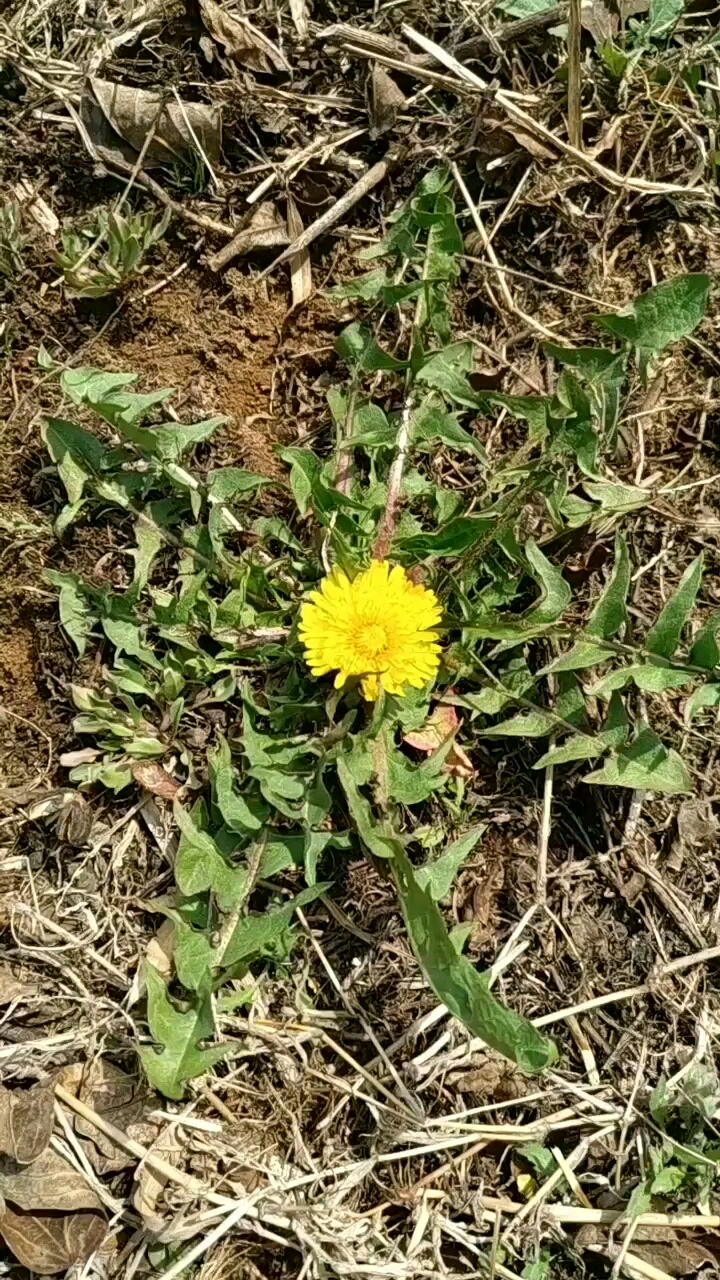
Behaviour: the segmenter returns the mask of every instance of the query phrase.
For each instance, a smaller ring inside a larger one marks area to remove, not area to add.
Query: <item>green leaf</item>
[[[720,684],[704,684],[689,697],[684,707],[684,719],[686,724],[690,724],[697,714],[705,708],[720,706]]]
[[[559,570],[548,560],[536,545],[530,538],[525,546],[525,553],[536,578],[542,588],[542,595],[540,601],[525,617],[524,621],[534,626],[557,622],[569,605],[572,597],[571,589]]]
[[[421,889],[426,890],[435,902],[440,901],[447,896],[457,873],[477,844],[485,829],[484,824],[470,831],[452,843],[440,856],[416,870],[416,879]]]
[[[431,394],[424,399],[412,415],[412,438],[416,447],[422,445],[430,446],[437,441],[449,447],[472,453],[482,461],[486,460],[485,450],[480,442],[461,427],[455,415],[446,410],[437,396]]]
[[[336,342],[336,351],[341,358],[358,372],[396,371],[406,368],[407,362],[399,360],[383,350],[376,341],[371,330],[366,326],[355,321],[341,332]]]
[[[599,325],[635,347],[644,372],[650,358],[657,356],[671,344],[693,333],[706,314],[710,280],[707,275],[698,273],[679,276],[654,287],[638,297],[626,311],[619,315],[596,315],[591,318]],[[670,0],[658,0],[665,7]]]
[[[632,486],[606,481],[592,481],[584,480],[583,485],[584,489],[595,502],[599,503],[602,515],[626,514],[648,504],[651,499],[652,495],[649,491]]]
[[[532,1142],[520,1146],[517,1150],[517,1155],[529,1163],[536,1175],[541,1179],[545,1179],[555,1172],[558,1166],[554,1154],[550,1149],[537,1142]]]
[[[328,883],[318,883],[303,890],[292,900],[277,910],[266,912],[262,915],[246,917],[238,923],[226,946],[223,956],[223,966],[231,967],[261,953],[279,937],[289,924],[295,911],[327,892],[332,884]]]
[[[688,1177],[688,1170],[677,1166],[669,1165],[660,1169],[654,1177],[650,1185],[650,1195],[671,1195],[681,1187]]]
[[[494,737],[516,737],[529,738],[545,736],[555,731],[558,726],[556,717],[541,710],[533,711],[519,712],[508,720],[484,730],[479,731],[479,736]]]
[[[164,540],[160,531],[150,517],[145,514],[140,514],[135,524],[135,537],[137,545],[131,552],[135,565],[133,580],[133,585],[136,597],[142,593],[147,585],[154,561],[164,544]]]
[[[354,429],[352,433],[352,445],[361,445],[367,447],[394,447],[397,439],[397,429],[389,423],[386,414],[378,405],[370,403],[356,407],[354,415]]]
[[[107,637],[116,649],[117,654],[127,654],[136,658],[142,663],[159,670],[160,664],[151,650],[143,644],[140,628],[137,624],[126,619],[111,618],[102,619],[102,627]]]
[[[672,658],[679,645],[683,629],[691,614],[702,579],[703,571],[703,557],[701,553],[685,571],[676,590],[667,602],[645,640],[645,648],[650,652],[666,658]]]
[[[668,34],[675,25],[685,9],[685,0],[651,0],[647,22],[642,33],[645,39],[656,39]]]
[[[616,692],[611,698],[606,719],[600,732],[593,736],[586,734],[572,736],[560,745],[552,748],[541,757],[533,767],[537,769],[582,760],[595,758],[604,754],[610,749],[622,747],[628,737],[629,723],[623,702]]]
[[[279,456],[285,461],[291,464],[290,483],[293,495],[300,515],[304,517],[310,509],[310,500],[320,473],[320,460],[312,451],[293,447],[278,450]]]
[[[145,964],[148,1005],[148,1020],[151,1036],[164,1047],[159,1055],[150,1046],[140,1046],[139,1051],[143,1067],[150,1083],[168,1098],[177,1100],[183,1098],[185,1081],[202,1075],[230,1052],[232,1046],[228,1044],[200,1048],[200,1044],[210,1039],[215,1033],[210,993],[208,989],[196,996],[190,1008],[185,1012],[180,1012],[170,1000],[163,979],[152,965]]]
[[[720,665],[720,647],[718,643],[717,636],[720,629],[720,611],[716,611],[711,617],[709,621],[694,639],[688,660],[691,665],[710,671]]]
[[[43,433],[48,452],[58,467],[58,472],[66,490],[70,506],[76,505],[82,497],[87,481],[100,473],[105,465],[107,451],[100,441],[91,433],[71,422],[54,418],[48,420]]]
[[[195,424],[171,424],[158,426],[146,429],[143,435],[152,437],[160,460],[170,464],[180,462],[185,453],[195,445],[210,438],[220,426],[224,425],[231,420],[225,416],[220,416]]]
[[[388,283],[388,277],[385,268],[380,268],[357,277],[333,288],[328,291],[331,297],[339,300],[350,299],[365,301],[372,301],[379,296],[383,289]]]
[[[61,624],[76,648],[79,656],[83,656],[86,650],[87,642],[98,619],[97,613],[93,609],[82,587],[80,579],[75,574],[65,574],[51,570],[46,570],[44,576],[49,583],[59,589],[59,611]]]
[[[175,876],[178,887],[185,896],[191,897],[211,889],[216,895],[221,910],[231,910],[242,900],[247,881],[247,874],[244,868],[234,868],[226,861],[212,837],[200,829],[193,816],[176,801],[173,807],[175,818],[181,832],[175,863]]]
[[[229,745],[224,737],[220,737],[216,749],[208,753],[208,766],[214,803],[219,811],[224,823],[231,831],[243,834],[250,834],[260,831],[267,821],[268,810],[255,798],[250,802],[239,793],[237,786],[237,776],[232,763],[232,757]]]
[[[631,577],[631,569],[626,539],[619,529],[615,537],[615,559],[611,576],[598,602],[591,613],[587,629],[589,635],[607,640],[615,636],[627,625],[627,612],[626,603]]]
[[[456,403],[476,409],[482,406],[483,400],[473,389],[466,375],[473,369],[473,353],[470,343],[455,343],[429,356],[416,374],[416,380],[434,388]]]
[[[215,954],[207,935],[203,932],[193,928],[181,921],[176,921],[175,926],[175,937],[173,955],[177,976],[182,985],[190,991],[201,991],[210,985]]]
[[[398,539],[398,544],[408,557],[415,558],[430,556],[455,557],[467,552],[491,531],[496,522],[490,518],[478,516],[460,516],[454,518],[435,532],[418,534]]]
[[[549,673],[580,670],[586,669],[606,661],[615,656],[614,651],[592,642],[582,640],[573,646],[573,648],[550,664],[545,670]]]
[[[502,12],[508,16],[516,18],[528,18],[546,12],[555,7],[549,0],[497,0],[496,7]]]
[[[75,404],[90,403],[105,399],[109,394],[136,383],[138,374],[111,373],[89,368],[79,368],[77,369],[67,369],[62,372],[60,380],[62,390]]]
[[[227,503],[240,496],[256,493],[259,489],[272,483],[267,477],[257,475],[239,468],[229,467],[208,472],[207,480],[208,495],[211,502]]]
[[[588,783],[617,786],[675,794],[680,794],[692,791],[692,780],[682,759],[675,750],[665,748],[657,736],[648,726],[641,730],[633,743],[607,760],[602,768],[586,776],[583,780]]]
[[[398,890],[413,950],[436,995],[469,1030],[498,1052],[515,1061],[528,1073],[538,1073],[551,1066],[558,1056],[555,1046],[522,1017],[502,1005],[490,992],[488,976],[480,974],[465,956],[458,954],[448,934],[441,912],[428,891],[422,888],[400,842],[396,841],[391,866]]]
[[[429,891],[420,886],[400,839],[387,823],[376,822],[369,803],[360,793],[345,756],[340,755],[337,761],[338,775],[347,799],[349,809],[361,839],[371,853],[389,860],[398,889],[413,949],[436,994],[447,1006],[474,1034],[530,1072],[539,1072],[554,1062],[557,1056],[554,1044],[540,1035],[532,1025],[500,1004],[491,994],[487,977],[479,974],[465,957],[458,954],[448,933],[442,916]]]

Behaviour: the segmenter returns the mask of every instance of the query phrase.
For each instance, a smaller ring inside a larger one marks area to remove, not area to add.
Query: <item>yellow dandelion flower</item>
[[[420,688],[436,675],[439,664],[440,647],[435,627],[441,621],[441,608],[434,592],[410,581],[401,565],[392,567],[385,561],[373,561],[369,569],[351,580],[340,570],[334,570],[301,608],[299,633],[312,674],[318,677],[336,669],[335,687],[342,687],[351,676],[362,676],[362,694],[367,701],[377,700],[381,687],[389,694],[404,696],[407,686]]]

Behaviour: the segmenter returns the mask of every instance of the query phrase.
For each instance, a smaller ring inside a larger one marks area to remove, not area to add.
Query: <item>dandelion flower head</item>
[[[408,687],[420,688],[436,676],[441,653],[437,632],[433,629],[441,621],[441,608],[434,592],[411,581],[401,566],[391,567],[386,561],[373,561],[369,569],[351,579],[341,570],[334,570],[301,607],[299,635],[306,651],[306,659],[315,677],[336,670],[335,687],[341,688],[351,676],[362,677],[362,694],[367,701],[376,701],[382,688],[389,694],[404,696]]]

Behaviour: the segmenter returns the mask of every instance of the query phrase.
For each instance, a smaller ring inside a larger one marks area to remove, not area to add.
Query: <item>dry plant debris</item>
[[[716,10],[690,0],[355,5],[155,0],[140,3],[7,0],[0,17],[0,551],[3,633],[0,648],[0,1225],[2,1274],[312,1280],[330,1276],[646,1280],[720,1274],[718,720],[720,706],[718,220],[720,65]],[[352,574],[376,556],[394,560],[443,604],[442,663],[435,687],[365,705],[356,687],[310,677],[296,629],[300,603],[337,566]]]

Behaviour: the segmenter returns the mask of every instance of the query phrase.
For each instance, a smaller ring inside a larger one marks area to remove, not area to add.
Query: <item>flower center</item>
[[[379,624],[372,624],[363,628],[359,633],[356,640],[357,648],[362,660],[366,660],[371,667],[387,647],[387,636],[385,628]]]

